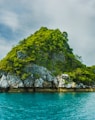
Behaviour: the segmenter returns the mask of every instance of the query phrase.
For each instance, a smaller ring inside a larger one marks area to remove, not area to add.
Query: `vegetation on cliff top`
[[[71,76],[74,81],[79,81],[80,83],[82,79],[83,82],[83,80],[87,82],[87,80],[93,82],[88,78],[92,76],[89,76],[88,73],[93,76],[93,80],[95,76],[93,72],[92,73],[91,68],[87,68],[84,64],[83,65],[79,59],[80,57],[73,54],[73,49],[71,48],[70,47],[68,43],[68,35],[66,32],[62,32],[58,29],[52,30],[53,29],[48,29],[45,27],[41,27],[40,30],[37,31],[33,34],[27,38],[19,42],[19,44],[12,49],[7,55],[5,58],[0,61],[0,70],[4,70],[4,71],[13,73],[19,76],[23,79],[24,79],[30,75],[26,73],[25,73],[24,69],[26,65],[33,64],[35,64],[46,67],[47,69],[51,71],[53,75],[57,75],[66,72]],[[82,76],[85,78],[78,78],[78,75],[80,72],[77,71],[80,69]],[[76,73],[78,72],[78,74]],[[83,75],[84,73],[84,77]]]

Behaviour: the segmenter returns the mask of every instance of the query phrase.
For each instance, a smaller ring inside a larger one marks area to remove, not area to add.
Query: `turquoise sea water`
[[[0,120],[95,120],[95,93],[93,92],[88,93],[82,92],[84,93],[0,93]]]

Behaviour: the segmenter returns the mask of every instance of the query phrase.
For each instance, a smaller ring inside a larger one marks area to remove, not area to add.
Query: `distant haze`
[[[0,0],[0,59],[1,59],[10,51],[12,47],[18,43],[18,41],[23,39],[33,33],[37,30],[42,26],[49,27],[47,28],[54,29],[59,28],[62,32],[65,31],[68,33],[69,43],[75,54],[82,56],[83,63],[87,65],[95,65],[95,39],[94,41],[95,35],[95,0]]]

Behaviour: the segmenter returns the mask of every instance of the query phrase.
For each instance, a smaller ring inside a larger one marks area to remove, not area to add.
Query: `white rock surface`
[[[41,78],[35,80],[35,85],[33,86],[38,87],[43,87],[43,82],[45,81]]]
[[[0,87],[3,88],[8,88],[9,86],[7,79],[5,75],[2,75],[1,79],[0,80]]]
[[[24,87],[23,83],[20,79],[20,78],[14,75],[12,75],[8,74],[7,76],[7,80],[10,87],[15,88]]]
[[[57,77],[58,83],[58,87],[65,87],[66,82],[69,82],[69,78],[68,74],[61,74],[63,75],[58,75]]]

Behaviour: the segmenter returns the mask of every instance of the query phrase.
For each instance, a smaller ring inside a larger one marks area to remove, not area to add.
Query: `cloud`
[[[67,31],[69,35],[69,42],[70,46],[74,49],[74,53],[79,55],[82,56],[83,60],[85,64],[90,65],[95,64],[94,58],[95,60],[94,52],[95,52],[94,48],[95,41],[94,43],[95,33],[94,35],[95,27],[95,0],[90,0],[92,1],[86,0],[27,0],[29,1],[25,0],[0,0],[0,37],[4,43],[2,43],[2,46],[3,48],[0,47],[0,53],[3,49],[4,52],[3,53],[5,56],[6,52],[10,50],[10,46],[6,51],[3,46],[6,45],[8,41],[11,41],[11,45],[14,44],[15,44],[20,40],[26,37],[38,29],[42,26],[45,26],[49,28],[54,28],[54,29],[58,28],[62,31]]]
[[[14,13],[10,11],[2,10],[4,11],[0,11],[0,17],[1,15],[0,20],[1,25],[2,24],[6,24],[5,25],[10,27],[12,30],[16,30],[19,26],[18,19],[17,20],[17,15]]]
[[[0,57],[2,58],[6,56],[6,55],[12,48],[15,43],[11,42],[6,42],[6,40],[5,39],[0,37]]]

